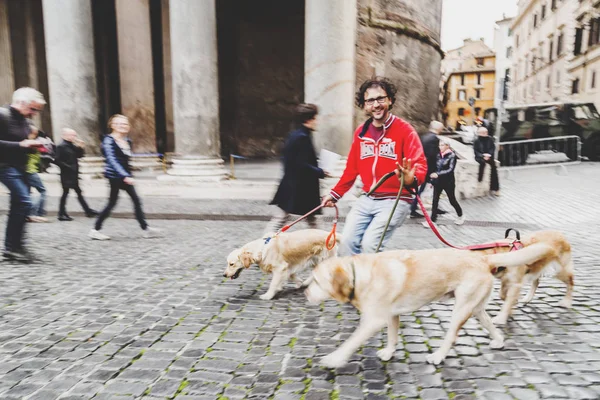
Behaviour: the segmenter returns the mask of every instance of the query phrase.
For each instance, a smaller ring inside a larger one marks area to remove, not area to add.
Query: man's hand
[[[396,162],[397,168],[395,171],[397,177],[400,178],[400,173],[403,173],[404,183],[405,187],[406,186],[412,185],[414,180],[415,175],[416,165],[412,166],[412,160],[410,159],[403,158],[402,165]]]
[[[325,207],[334,207],[335,203],[335,202],[332,196],[331,195],[327,195],[323,197],[321,205]]]
[[[42,145],[38,141],[29,139],[25,139],[19,142],[20,147],[27,148],[36,147]]]
[[[438,174],[436,173],[432,173],[431,175],[430,173],[430,178],[434,179],[438,178]]]
[[[491,155],[487,153],[485,153],[484,152],[483,157],[485,160],[489,160],[491,157]]]
[[[134,183],[135,183],[133,178],[129,177],[125,177],[123,180],[124,183],[128,185],[134,185]]]
[[[326,178],[334,176],[330,173],[331,172],[326,171],[324,171],[324,175]]]

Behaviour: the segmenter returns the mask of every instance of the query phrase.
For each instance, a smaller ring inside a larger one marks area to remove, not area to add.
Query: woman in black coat
[[[285,143],[283,152],[284,164],[284,174],[274,198],[270,204],[277,205],[281,211],[272,219],[270,228],[274,231],[279,230],[285,223],[289,214],[304,215],[321,204],[319,179],[329,175],[318,166],[317,157],[312,141],[312,132],[316,127],[317,106],[313,104],[301,104],[296,107],[296,121],[299,127],[290,133]],[[311,228],[316,228],[316,221],[315,214],[320,213],[318,210],[306,219]]]
[[[97,216],[98,212],[90,208],[83,196],[79,183],[79,172],[78,159],[84,156],[84,147],[85,143],[77,137],[77,133],[74,130],[66,128],[62,134],[62,143],[57,146],[55,159],[54,163],[60,168],[60,175],[63,192],[60,201],[58,220],[63,221],[72,221],[73,219],[66,213],[66,202],[70,189],[74,189],[77,195],[79,201],[87,217],[92,217]]]

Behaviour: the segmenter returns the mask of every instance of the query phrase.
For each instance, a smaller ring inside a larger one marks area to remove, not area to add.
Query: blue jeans
[[[14,251],[18,252],[23,250],[23,242],[25,222],[31,208],[31,202],[27,183],[25,173],[13,167],[6,167],[0,167],[0,181],[7,187],[10,192],[10,207],[5,238],[5,251]]]
[[[374,253],[377,247],[395,201],[395,199],[375,200],[364,195],[359,197],[348,215],[344,226],[340,248],[340,256],[347,256],[361,253],[361,248],[363,253]],[[380,251],[382,251],[396,228],[402,224],[410,212],[411,204],[400,199],[384,238]]]
[[[36,216],[43,216],[46,214],[45,207],[46,193],[46,189],[40,177],[37,173],[32,174],[27,174],[27,180],[30,187],[34,188],[38,191],[40,195],[38,201],[32,201],[32,206],[29,215]]]

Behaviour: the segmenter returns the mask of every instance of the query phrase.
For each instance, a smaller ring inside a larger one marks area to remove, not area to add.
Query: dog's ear
[[[344,268],[338,263],[333,269],[331,281],[333,290],[332,297],[337,300],[345,302],[349,300],[349,298],[351,291],[350,283],[348,275]]]
[[[242,263],[242,264],[246,269],[250,267],[252,263],[252,258],[251,253],[247,252],[242,252],[239,258]]]

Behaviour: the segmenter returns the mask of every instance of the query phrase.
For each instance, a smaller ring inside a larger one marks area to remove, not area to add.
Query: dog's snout
[[[223,273],[223,277],[227,277],[227,274],[225,273]]]

